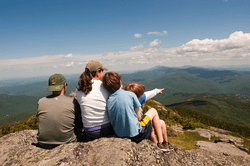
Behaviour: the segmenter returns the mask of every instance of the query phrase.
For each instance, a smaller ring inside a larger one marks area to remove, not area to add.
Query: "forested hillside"
[[[0,94],[0,125],[11,122],[16,121],[27,118],[34,114],[37,110],[37,103],[39,99],[39,97],[29,96],[20,95],[22,96],[16,96],[5,94]]]
[[[240,94],[217,94],[219,95],[207,93],[199,94],[177,93],[173,95],[173,96],[165,98],[166,103],[175,103],[173,104],[166,104],[167,107],[174,108],[172,107],[186,108],[209,116],[214,119],[237,125],[250,127],[250,97]]]

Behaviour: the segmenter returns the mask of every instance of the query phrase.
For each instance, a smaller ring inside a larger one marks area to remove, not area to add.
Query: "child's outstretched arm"
[[[141,104],[154,97],[158,94],[162,94],[162,92],[164,89],[165,88],[159,89],[155,88],[154,90],[144,92],[144,93],[139,101],[140,101]]]

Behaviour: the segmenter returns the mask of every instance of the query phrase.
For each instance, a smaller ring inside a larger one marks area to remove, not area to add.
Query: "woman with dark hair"
[[[114,133],[113,129],[110,123],[109,117],[106,105],[108,98],[110,94],[104,87],[102,83],[103,70],[109,70],[104,67],[100,62],[96,61],[90,61],[86,66],[85,70],[79,78],[78,83],[79,86],[76,91],[77,99],[81,107],[82,115],[82,119],[84,131],[85,135],[91,140],[97,139],[97,138],[110,136]]]

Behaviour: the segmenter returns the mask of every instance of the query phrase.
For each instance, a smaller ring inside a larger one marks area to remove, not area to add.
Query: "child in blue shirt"
[[[137,143],[143,140],[143,139],[150,138],[152,132],[152,128],[151,121],[155,125],[156,134],[158,138],[158,146],[164,151],[168,151],[168,148],[165,146],[163,146],[163,139],[161,131],[161,127],[159,122],[159,118],[158,114],[152,111],[148,111],[145,115],[141,115],[140,110],[141,105],[135,93],[128,91],[123,90],[122,87],[121,76],[114,72],[107,72],[103,77],[103,84],[106,89],[111,93],[107,102],[108,111],[111,124],[115,132],[118,137],[130,138],[133,141]]]
[[[162,91],[165,89],[158,89],[156,88],[153,90],[145,92],[145,86],[141,84],[135,82],[131,82],[127,84],[124,89],[135,93],[138,98],[141,105],[147,101],[148,100],[154,97],[158,94],[162,94]],[[162,132],[162,136],[164,140],[163,143],[163,145],[168,147],[169,149],[173,149],[173,146],[168,142],[166,126],[164,121],[162,120],[160,120],[160,123]],[[151,135],[150,140],[151,140],[156,143],[157,143],[156,136],[155,138],[154,126],[153,126]],[[149,111],[155,112],[158,114],[157,110],[156,110],[153,108],[152,107]],[[141,107],[140,106],[140,111],[141,115],[143,115]]]

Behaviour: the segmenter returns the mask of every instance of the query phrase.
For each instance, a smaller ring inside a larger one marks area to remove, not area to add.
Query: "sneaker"
[[[157,143],[157,146],[164,152],[168,152],[166,153],[170,152],[170,149],[167,147],[169,146],[167,146],[162,143]]]
[[[167,147],[171,150],[175,149],[174,148],[169,142],[165,142],[165,140],[162,144]]]

